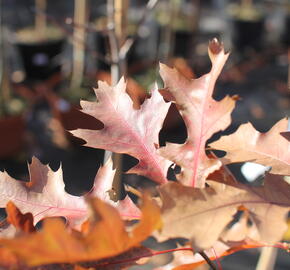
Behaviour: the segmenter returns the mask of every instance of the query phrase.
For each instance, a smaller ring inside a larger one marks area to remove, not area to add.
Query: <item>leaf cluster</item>
[[[188,79],[177,70],[161,64],[160,74],[164,83],[164,89],[152,89],[150,98],[146,99],[139,109],[134,109],[132,100],[126,92],[126,82],[122,78],[115,87],[100,81],[95,91],[96,101],[81,101],[82,111],[102,122],[104,126],[101,130],[78,129],[70,132],[75,136],[85,140],[88,147],[99,148],[117,153],[130,155],[139,160],[138,164],[125,173],[145,176],[157,184],[158,197],[151,199],[146,194],[142,197],[142,208],[137,207],[128,196],[123,200],[116,202],[110,200],[108,192],[111,188],[115,172],[112,168],[112,164],[109,160],[97,173],[92,190],[88,194],[79,197],[68,194],[64,189],[63,177],[61,168],[55,172],[34,158],[29,166],[30,179],[28,183],[17,181],[4,172],[0,173],[0,206],[5,207],[8,214],[7,220],[0,225],[0,266],[4,269],[123,269],[140,262],[140,258],[155,256],[155,251],[142,246],[142,242],[151,235],[160,241],[177,238],[187,238],[187,247],[181,247],[170,264],[173,269],[192,269],[205,261],[197,253],[206,254],[210,258],[225,256],[242,249],[273,245],[279,248],[288,249],[288,245],[279,243],[287,229],[287,217],[290,207],[290,187],[283,177],[290,174],[290,144],[287,131],[288,119],[282,119],[266,133],[260,133],[250,124],[244,124],[233,134],[222,137],[208,146],[207,142],[214,134],[227,128],[231,123],[231,116],[237,98],[227,96],[219,102],[212,97],[216,81],[228,57],[222,45],[216,39],[209,43],[209,55],[212,65],[210,72],[197,79]],[[158,136],[171,104],[176,106],[186,125],[188,136],[184,144],[167,143],[163,148],[159,146]],[[272,168],[266,174],[262,186],[255,187],[239,183],[226,167],[227,164],[248,161],[255,162]],[[172,166],[178,166],[182,169],[176,176],[176,181],[167,180],[167,171]],[[208,147],[227,152],[223,158],[216,157]],[[36,230],[35,226],[41,219],[43,223],[41,230]],[[128,220],[139,220],[133,225]],[[66,222],[56,218],[61,216],[65,218]],[[187,263],[190,255],[191,262]]]

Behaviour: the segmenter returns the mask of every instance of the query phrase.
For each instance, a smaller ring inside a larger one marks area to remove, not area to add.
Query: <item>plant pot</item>
[[[284,42],[287,47],[290,47],[290,14],[286,17],[285,22],[285,27]]]
[[[64,42],[64,40],[56,40],[54,41],[49,41],[40,43],[32,44],[18,43],[17,46],[19,50],[23,63],[26,75],[26,80],[43,80],[47,79],[52,76],[52,75],[61,71],[61,66],[59,62],[56,58],[61,53]]]
[[[262,47],[263,40],[264,24],[264,20],[262,19],[253,21],[249,20],[235,19],[234,22],[234,33],[233,42],[236,49],[239,50],[243,51],[250,48],[251,49],[260,50]]]
[[[235,5],[237,4],[230,5],[228,10],[233,22],[233,44],[236,49],[243,52],[249,49],[259,50],[262,48],[264,31],[264,14],[262,6],[258,6],[248,3],[244,3],[242,0],[240,5]]]
[[[109,50],[109,42],[108,37],[107,35],[102,33],[103,32],[96,32],[95,35],[96,49],[97,55],[100,55],[103,59],[108,54]],[[97,57],[96,62],[96,66],[98,71],[110,71],[110,65],[104,61],[100,58]]]
[[[175,39],[174,52],[173,51],[174,56],[182,57],[187,59],[190,53],[190,49],[192,46],[192,40],[194,33],[189,31],[185,31],[179,30],[180,31],[176,31],[174,35],[175,35]]]
[[[26,80],[43,80],[47,79],[53,75],[61,70],[61,66],[59,56],[61,54],[63,46],[65,40],[62,34],[58,29],[51,27],[47,27],[42,34],[38,33],[35,28],[25,28],[21,30],[16,33],[16,46],[20,53],[25,71],[26,75]]]

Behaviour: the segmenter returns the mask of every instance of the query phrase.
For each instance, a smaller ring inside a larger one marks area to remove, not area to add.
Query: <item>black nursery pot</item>
[[[290,16],[289,14],[286,18],[285,23],[285,29],[284,38],[284,42],[287,47],[290,47]]]
[[[260,50],[262,47],[263,40],[264,26],[264,20],[262,19],[253,21],[249,20],[245,20],[235,19],[234,22],[234,38],[233,40],[235,48],[242,51],[249,49]]]
[[[107,35],[100,32],[96,32],[95,34],[96,50],[97,54],[104,57],[107,53],[109,49],[109,42],[108,37]],[[97,58],[97,62],[96,64],[98,71],[110,71],[110,65],[101,59],[99,58]]]
[[[56,73],[60,72],[61,68],[60,62],[57,56],[61,54],[64,42],[62,38],[61,40],[55,40],[43,42],[35,43],[18,43],[17,46],[19,50],[20,54],[22,58],[23,64],[26,74],[26,80],[43,80],[47,79]]]
[[[194,34],[193,32],[185,31],[177,31],[176,30],[175,35],[174,55],[174,56],[178,56],[180,57],[187,58],[189,53],[189,50],[192,46],[192,39]]]

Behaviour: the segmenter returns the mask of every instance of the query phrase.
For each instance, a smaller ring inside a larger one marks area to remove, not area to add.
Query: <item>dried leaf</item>
[[[107,258],[97,261],[81,263],[80,265],[82,266],[89,267],[94,267],[94,269],[103,270],[117,270],[126,269],[131,266],[136,265],[140,265],[147,261],[146,257],[150,257],[153,253],[152,250],[142,246],[138,247],[135,247],[119,255],[113,257]]]
[[[228,56],[224,51],[223,47],[217,40],[213,40],[209,46],[209,54],[212,64],[212,69],[209,73],[197,79],[190,80],[181,75],[176,69],[172,69],[164,65],[160,65],[160,74],[165,84],[167,91],[171,94],[172,98],[176,103],[180,113],[184,120],[187,130],[188,137],[184,145],[169,143],[159,150],[162,156],[169,159],[174,162],[182,168],[181,174],[178,179],[185,185],[199,187],[203,187],[207,176],[221,166],[220,160],[207,157],[205,150],[205,145],[208,139],[215,133],[228,127],[231,122],[231,113],[235,105],[235,99],[227,96],[222,101],[215,101],[212,97],[215,83]]]
[[[6,257],[5,259],[0,261],[0,269],[3,270],[77,270],[75,269],[84,270],[96,270],[94,269],[103,270],[117,270],[126,269],[131,266],[135,265],[139,265],[144,264],[142,263],[140,257],[144,262],[144,258],[152,256],[152,250],[144,247],[135,247],[119,255],[112,257],[96,261],[92,261],[75,264],[76,263],[70,264],[66,263],[56,264],[49,264],[31,267],[20,263],[15,257],[14,255],[7,250],[0,248],[0,258]]]
[[[89,227],[89,230],[84,233],[75,231],[68,230],[60,219],[44,219],[43,229],[39,232],[28,234],[11,239],[0,239],[0,244],[4,246],[8,251],[12,251],[21,261],[28,265],[33,266],[55,263],[72,263],[86,261],[98,260],[103,258],[115,256],[129,250],[133,247],[139,246],[141,241],[145,240],[155,229],[159,229],[161,224],[159,210],[158,206],[147,197],[145,197],[142,209],[142,216],[140,222],[134,227],[130,233],[126,232],[125,226],[117,210],[113,207],[97,198],[90,199],[90,203],[92,211]]]
[[[158,135],[162,126],[165,117],[169,108],[170,104],[165,102],[157,90],[153,90],[150,98],[145,100],[139,110],[134,110],[132,101],[126,91],[126,84],[123,78],[115,87],[111,87],[106,83],[99,81],[99,88],[95,89],[95,93],[97,97],[97,102],[81,101],[82,112],[90,115],[101,121],[104,125],[104,128],[100,130],[94,130],[78,129],[71,132],[74,136],[79,137],[87,142],[86,146],[103,149],[118,153],[126,153],[138,159],[139,163],[134,167],[130,169],[127,173],[136,173],[147,177],[159,183],[163,183],[167,181],[166,176],[170,162],[157,154],[158,142]]]
[[[271,167],[271,174],[290,175],[290,143],[287,139],[280,135],[280,133],[287,130],[288,120],[285,118],[276,123],[267,133],[261,133],[254,129],[254,127],[249,123],[241,125],[237,131],[231,135],[225,136],[210,145],[213,148],[226,151],[227,153],[223,160],[224,164],[243,162],[249,161],[254,162]]]
[[[162,209],[162,214],[164,225],[161,234],[161,239],[180,237],[189,238],[195,250],[204,250],[210,248],[221,236],[227,225],[232,221],[233,217],[241,207],[248,210],[249,218],[258,231],[259,239],[254,239],[267,243],[272,244],[282,239],[283,235],[287,229],[286,217],[290,207],[290,191],[289,184],[282,177],[275,175],[267,175],[264,187],[250,187],[236,183],[236,187],[215,182],[209,181],[210,186],[203,189],[196,189],[183,186],[177,183],[169,183],[160,187],[160,191],[163,204]]]
[[[161,234],[161,240],[172,238],[181,237],[190,239],[194,248],[198,251],[204,250],[210,248],[214,242],[218,239],[220,235],[235,214],[237,205],[232,206],[232,201],[240,195],[240,190],[217,183],[213,182],[211,186],[203,189],[199,189],[183,186],[177,183],[169,183],[160,187],[160,191],[162,202],[162,216],[164,225],[163,226]]]
[[[7,204],[6,209],[7,217],[7,221],[15,227],[20,230],[27,233],[36,231],[35,230],[35,228],[33,224],[33,217],[31,213],[22,214],[16,206],[10,200]]]

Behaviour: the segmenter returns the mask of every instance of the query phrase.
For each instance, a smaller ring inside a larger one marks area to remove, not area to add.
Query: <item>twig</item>
[[[46,4],[46,0],[35,0],[35,5],[37,10],[40,10],[44,12],[34,14],[36,15],[35,16],[35,28],[38,34],[41,35],[45,35],[45,31],[47,26],[46,23],[46,13],[45,13],[47,2]]]
[[[134,39],[128,39],[124,42],[127,37],[126,31],[123,26],[126,25],[127,17],[128,1],[111,0],[107,0],[107,14],[108,22],[107,27],[110,47],[111,63],[111,82],[113,86],[117,84],[121,76],[125,75],[126,71],[126,60],[127,54],[132,45],[133,45]],[[114,188],[117,194],[117,197],[120,197],[121,193],[121,178],[122,156],[121,154],[114,154],[113,157],[114,164],[117,170],[115,175],[114,182]],[[145,22],[148,15],[150,11],[154,8],[158,1],[159,0],[150,0],[147,4],[146,9],[138,25],[139,28]],[[112,153],[106,150],[104,160],[105,160],[112,156]],[[135,40],[137,37],[135,35]]]
[[[79,43],[74,43],[73,52],[73,61],[72,82],[72,88],[79,87],[81,83],[83,78],[84,68],[85,48],[84,43],[85,45],[86,32],[84,28],[76,28],[74,29],[73,38],[76,39],[80,39],[84,41],[85,42]],[[86,11],[87,5],[87,1],[85,0],[81,1],[75,0],[75,4],[74,19],[75,22],[81,24],[85,24],[85,23],[87,16]]]
[[[125,185],[125,191],[128,192],[129,192],[140,198],[142,198],[142,193],[138,190],[128,185]]]
[[[34,9],[35,13],[44,13],[48,21],[60,29],[64,35],[69,36],[73,44],[78,43],[83,44],[84,48],[85,46],[85,51],[90,53],[90,56],[102,61],[103,62],[110,65],[111,61],[104,56],[89,48],[84,40],[78,37],[73,36],[71,32],[69,31],[64,27],[64,23],[65,22],[56,20],[54,17],[36,8]],[[97,32],[108,33],[107,29],[97,31],[89,26],[88,24],[81,24],[73,22],[71,22],[67,19],[66,18],[65,24],[68,25],[72,26],[74,29],[76,25],[76,27],[79,28],[83,28],[88,32],[93,32],[91,31]]]
[[[119,1],[120,0],[115,0],[114,4],[115,6],[114,16],[115,22],[115,33],[119,43],[120,47],[123,45],[124,41],[127,36],[127,14],[129,6],[129,0],[125,0]]]
[[[136,41],[137,40],[139,36],[138,34],[141,28],[146,21],[150,13],[158,3],[158,0],[149,0],[143,13],[141,18],[137,24],[136,29],[137,29],[133,37],[127,39],[124,43],[120,49],[120,56],[123,58],[125,58],[127,53]]]
[[[159,59],[160,57],[164,63],[165,62],[172,57],[170,57],[171,55],[173,50],[173,46],[172,45],[174,44],[175,40],[173,32],[173,27],[175,19],[176,13],[173,1],[172,0],[167,2],[165,8],[168,10],[166,10],[170,17],[170,19],[164,28],[164,31],[161,32],[161,44],[165,45],[163,49],[165,51],[161,52],[160,48],[164,46],[159,46],[159,52],[158,50]],[[161,57],[160,56],[161,53]]]
[[[288,49],[288,89],[290,92],[290,46]]]
[[[112,61],[111,68],[111,82],[112,86],[116,85],[121,77],[124,73],[125,59],[121,60],[119,53],[120,49],[119,42],[118,38],[116,34],[115,9],[115,0],[107,0],[107,10],[108,26],[107,24],[110,48],[111,60]],[[109,158],[112,157],[116,171],[114,178],[113,184],[117,199],[121,198],[121,185],[122,163],[122,154],[114,154],[109,151],[105,151],[104,161]]]
[[[210,267],[212,270],[217,270],[216,266],[214,264],[206,254],[204,251],[202,251],[198,253],[204,258],[204,259]]]
[[[107,9],[108,25],[107,23],[109,41],[110,45],[111,61],[112,61],[111,70],[112,85],[116,85],[119,80],[121,77],[121,71],[119,53],[119,44],[117,36],[115,30],[115,20],[114,11],[115,13],[114,4],[114,0],[108,0],[107,3]]]
[[[261,251],[261,252],[256,269],[257,270],[273,270],[274,268],[275,263],[277,255],[277,249],[274,247],[263,247]]]

